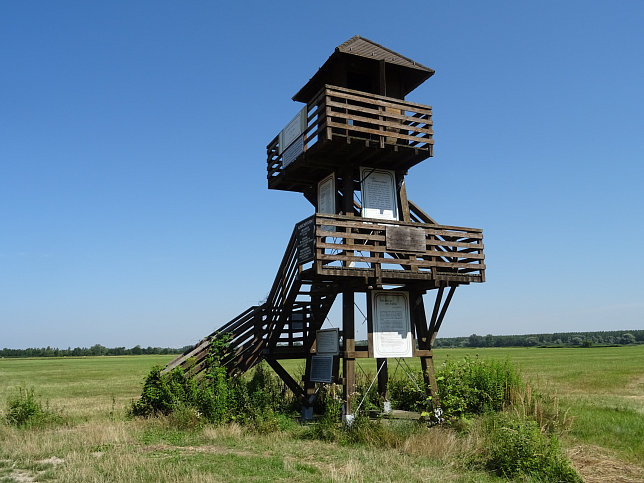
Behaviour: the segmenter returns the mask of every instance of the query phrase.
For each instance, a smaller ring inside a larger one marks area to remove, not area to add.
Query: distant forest
[[[473,334],[467,337],[437,338],[433,348],[446,348],[469,347],[475,348],[492,347],[590,347],[594,345],[613,345],[644,344],[644,330],[622,330],[620,331],[574,332],[546,334],[508,335],[493,335],[489,334],[484,336]],[[116,356],[153,354],[157,355],[172,354],[181,354],[193,346],[187,346],[180,348],[142,347],[138,345],[129,349],[124,347],[109,348],[96,344],[88,348],[82,347],[62,349],[49,347],[43,348],[9,349],[0,349],[0,358],[35,357],[71,357],[94,356]],[[366,341],[356,341],[356,345],[366,345]]]
[[[157,355],[172,354],[180,354],[193,346],[188,346],[181,348],[172,348],[150,347],[144,348],[138,345],[131,348],[120,347],[110,348],[105,347],[99,344],[96,344],[88,348],[84,347],[61,349],[49,347],[43,348],[11,349],[5,348],[0,350],[0,357],[71,357],[94,356],[113,356],[134,355],[153,354]]]
[[[573,346],[588,347],[595,345],[620,345],[644,343],[644,330],[622,330],[618,331],[572,332],[545,334],[505,335],[481,335],[473,334],[467,337],[437,338],[434,345],[435,348],[474,347],[478,348],[487,347],[569,347]]]

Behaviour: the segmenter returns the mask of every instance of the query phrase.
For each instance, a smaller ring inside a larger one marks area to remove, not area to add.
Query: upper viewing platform
[[[432,110],[430,106],[405,101],[404,97],[433,74],[433,70],[369,40],[356,36],[339,46],[320,69],[292,99],[307,104],[267,146],[267,175],[269,188],[304,192],[309,189],[320,179],[338,168],[364,166],[405,171],[433,154]]]

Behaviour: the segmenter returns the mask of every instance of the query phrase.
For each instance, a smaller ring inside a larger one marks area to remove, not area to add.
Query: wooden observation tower
[[[355,382],[355,359],[377,358],[379,393],[386,394],[388,358],[419,357],[427,387],[436,388],[432,358],[432,346],[457,286],[485,280],[482,229],[440,225],[407,197],[405,179],[409,169],[433,155],[432,107],[403,100],[406,95],[434,74],[433,70],[358,35],[338,46],[316,74],[292,98],[304,104],[299,112],[267,146],[267,176],[269,189],[301,192],[314,207],[314,215],[296,224],[266,303],[251,307],[166,366],[166,370],[181,366],[199,373],[212,338],[228,333],[233,341],[227,363],[231,372],[244,372],[264,359],[306,406],[311,407],[317,383],[343,382],[347,413],[351,413]],[[368,346],[356,347],[354,309],[356,296],[366,296]],[[342,329],[320,330],[337,295],[342,299]],[[281,359],[306,359],[304,381],[296,381],[280,364]],[[423,296],[433,294],[432,306],[426,314]]]

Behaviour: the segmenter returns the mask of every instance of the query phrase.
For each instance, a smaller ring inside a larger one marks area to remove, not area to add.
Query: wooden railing
[[[325,284],[303,279],[300,275],[294,233],[293,231],[271,289],[265,302],[261,305],[251,307],[203,339],[183,354],[174,359],[164,369],[164,373],[180,366],[194,375],[200,373],[206,366],[207,358],[212,340],[222,336],[230,337],[229,349],[222,362],[233,372],[245,372],[260,361],[267,349],[274,349],[278,344],[283,352],[285,346],[292,348],[305,343],[312,335],[317,327],[311,325],[313,313],[323,320],[332,304],[338,289]],[[302,315],[298,328],[293,327],[293,313]]]
[[[446,226],[430,223],[414,223],[362,218],[340,215],[330,215],[317,213],[315,217],[315,258],[313,262],[313,270],[317,276],[338,276],[365,277],[376,280],[380,283],[403,283],[407,281],[430,280],[464,283],[485,281],[483,233],[480,229]]]
[[[432,107],[402,100],[329,85],[325,85],[307,106],[307,115],[306,128],[302,135],[303,139],[300,155],[336,138],[365,140],[372,147],[396,146],[396,149],[407,148],[426,152],[426,156],[432,156],[433,146]],[[267,145],[267,176],[269,180],[280,175],[284,168],[283,156],[286,146],[280,147],[278,135]]]

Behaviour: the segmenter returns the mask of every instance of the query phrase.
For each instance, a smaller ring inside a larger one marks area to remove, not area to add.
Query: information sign
[[[311,358],[311,363],[310,382],[317,382],[328,383],[332,382],[333,362],[333,355],[313,355]]]
[[[325,329],[316,331],[316,354],[335,355],[339,355],[339,329],[334,328],[332,329]]]
[[[298,113],[285,127],[279,134],[279,154],[282,154],[295,140],[301,136],[306,129],[307,125],[307,119],[308,109],[305,105]]]
[[[372,290],[373,338],[373,350],[375,358],[386,358],[411,357],[413,353],[413,344],[411,331],[409,297],[408,292],[402,291],[380,290]]]
[[[285,168],[291,164],[304,150],[304,136],[302,135],[294,142],[283,152],[282,159],[282,168]]]
[[[366,218],[372,218],[390,220],[398,220],[397,199],[395,173],[393,170],[386,170],[364,167],[360,167],[360,173],[362,197],[362,216]]]
[[[315,221],[313,216],[309,217],[296,224],[295,228],[296,236],[297,254],[299,265],[312,261],[314,259],[315,241]]]
[[[392,226],[386,226],[386,247],[388,250],[397,251],[424,252],[426,251],[426,238],[425,233],[420,227],[398,226],[390,225]]]
[[[336,186],[334,173],[331,174],[318,183],[318,201],[317,210],[319,213],[332,214],[336,214]],[[321,229],[327,231],[335,231],[335,226],[323,225],[322,224]]]

